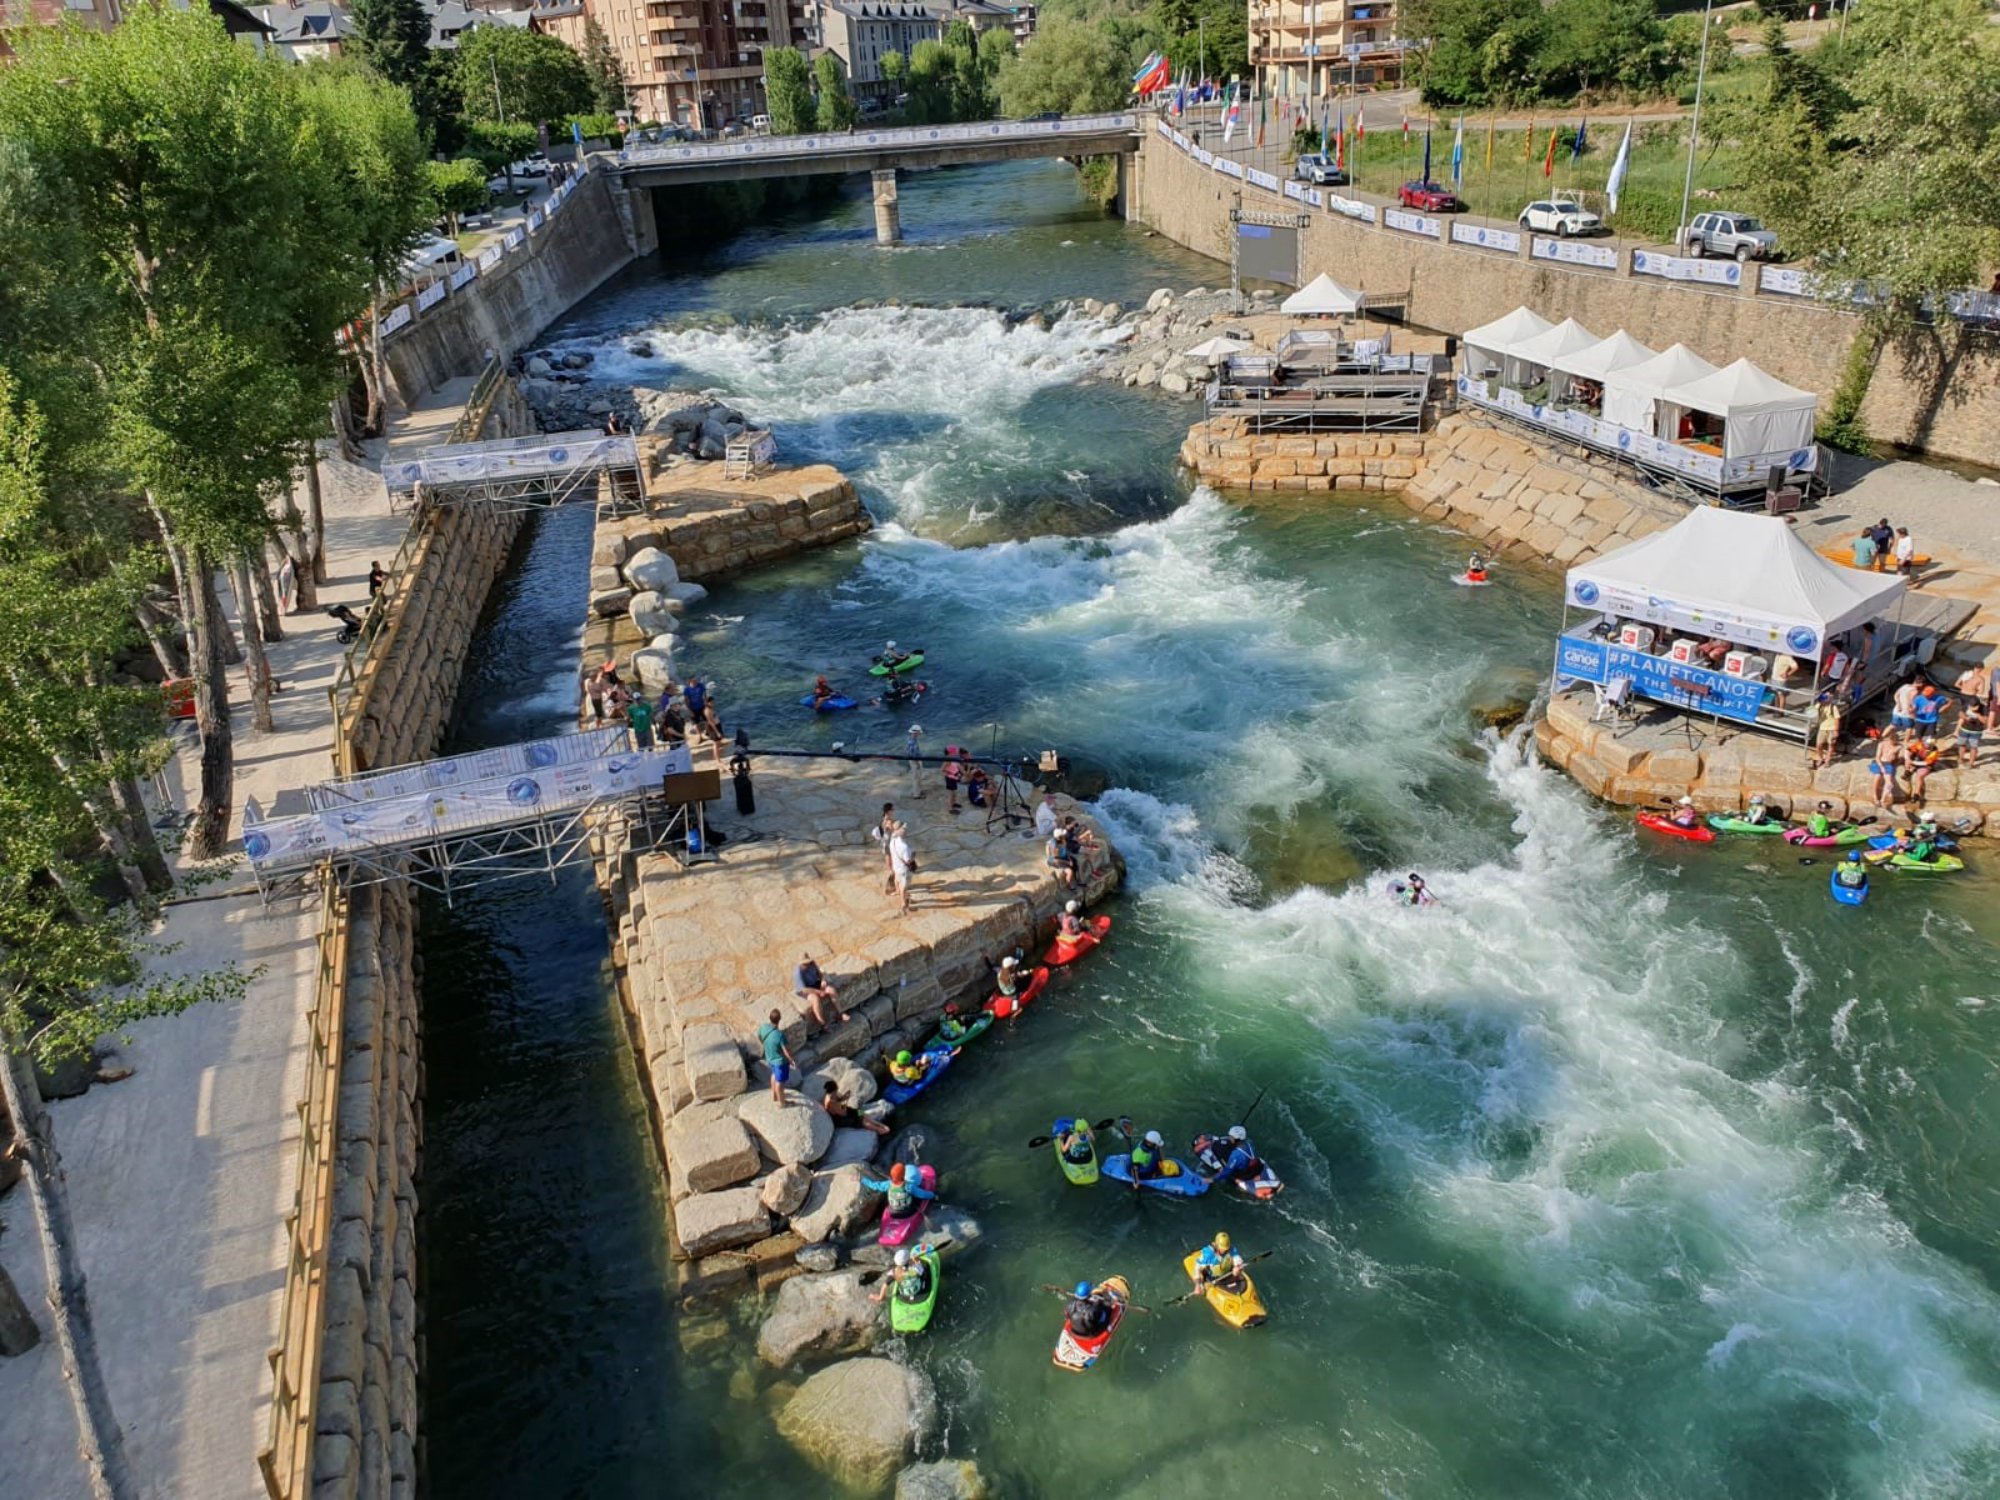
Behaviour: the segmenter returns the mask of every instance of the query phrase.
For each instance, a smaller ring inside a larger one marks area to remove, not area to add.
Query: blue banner
[[[1603,685],[1618,677],[1629,678],[1634,692],[1651,700],[1743,723],[1755,723],[1769,692],[1765,684],[1609,643],[1564,636],[1557,643],[1555,669],[1557,678]]]

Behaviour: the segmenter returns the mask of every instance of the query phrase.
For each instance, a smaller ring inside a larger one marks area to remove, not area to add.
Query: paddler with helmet
[[[1836,865],[1833,878],[1841,887],[1851,890],[1865,891],[1870,881],[1861,851],[1857,849],[1849,852],[1845,860]]]
[[[1751,796],[1745,815],[1744,821],[1750,824],[1760,826],[1771,822],[1771,810],[1763,793],[1756,793]]]
[[[1081,901],[1074,899],[1069,899],[1057,919],[1057,939],[1064,942],[1073,942],[1085,935],[1086,929],[1080,917]]]
[[[1246,1127],[1239,1123],[1230,1127],[1226,1137],[1229,1147],[1228,1155],[1210,1181],[1223,1181],[1254,1182],[1262,1173],[1264,1168],[1248,1136]]]
[[[1810,838],[1820,839],[1833,837],[1835,833],[1830,815],[1831,803],[1822,799],[1807,820],[1807,833]]]
[[[900,1162],[892,1165],[887,1181],[863,1179],[863,1187],[884,1194],[887,1200],[887,1209],[892,1218],[907,1219],[922,1211],[922,1201],[936,1201],[936,1193],[922,1186],[919,1173]]]
[[[1476,550],[1468,561],[1464,576],[1467,583],[1484,583],[1488,581],[1487,564],[1482,554]]]
[[[1129,1156],[1130,1170],[1134,1182],[1154,1179],[1164,1175],[1162,1162],[1165,1146],[1161,1133],[1156,1130],[1149,1130],[1133,1142]]]
[[[900,1300],[914,1304],[922,1303],[930,1292],[930,1268],[925,1258],[930,1246],[922,1246],[914,1257],[908,1248],[897,1248],[888,1276],[869,1300],[880,1304],[893,1292]]]
[[[908,1049],[902,1049],[889,1061],[888,1070],[894,1082],[906,1086],[913,1086],[921,1083],[927,1075],[931,1064],[928,1056],[913,1055]]]
[[[1066,1322],[1069,1332],[1078,1339],[1094,1338],[1105,1332],[1111,1325],[1115,1311],[1115,1299],[1094,1289],[1089,1281],[1079,1281],[1066,1308]]]
[[[1196,1254],[1193,1276],[1195,1292],[1204,1292],[1213,1286],[1229,1292],[1241,1292],[1246,1261],[1233,1247],[1230,1235],[1225,1231],[1219,1233]]]
[[[956,1044],[966,1040],[970,1029],[961,1019],[960,1009],[956,1002],[946,1003],[938,1028],[938,1034],[950,1043]]]
[[[1698,818],[1692,797],[1684,795],[1676,803],[1670,815],[1670,820],[1676,827],[1692,829],[1698,826]]]
[[[1092,1130],[1084,1115],[1080,1112],[1072,1117],[1068,1129],[1057,1136],[1055,1143],[1063,1158],[1072,1164],[1081,1166],[1090,1163],[1094,1157],[1094,1138]]]

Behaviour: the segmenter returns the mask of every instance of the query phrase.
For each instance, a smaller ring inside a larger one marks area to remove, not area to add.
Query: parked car
[[[1526,230],[1555,233],[1559,237],[1597,233],[1604,229],[1601,218],[1572,201],[1557,199],[1533,201],[1520,212],[1517,222]]]
[[[751,130],[759,132],[768,132],[770,128],[770,115],[761,113],[752,116],[750,122]]]
[[[1398,199],[1401,206],[1424,212],[1446,213],[1463,211],[1465,205],[1452,191],[1437,183],[1420,181],[1411,181],[1403,184],[1399,190]]]
[[[1688,252],[1698,257],[1712,255],[1732,257],[1741,262],[1757,259],[1775,259],[1778,253],[1776,236],[1752,216],[1731,212],[1710,212],[1697,215],[1684,233],[1682,243]]]
[[[1348,175],[1336,165],[1331,157],[1323,153],[1311,153],[1298,157],[1293,176],[1298,180],[1306,181],[1322,186],[1346,185],[1349,181]]]

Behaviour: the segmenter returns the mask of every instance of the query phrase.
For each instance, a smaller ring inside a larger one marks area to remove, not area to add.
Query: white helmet
[[[1229,1128],[1228,1137],[1232,1142],[1241,1142],[1247,1139],[1247,1130],[1243,1125],[1237,1124]]]
[[[1144,1140],[1146,1144],[1155,1147],[1164,1146],[1163,1138],[1157,1130],[1151,1130],[1145,1133]]]
[[[1065,911],[1067,914],[1074,915],[1080,910],[1080,902],[1073,899],[1067,902],[1065,906]]]
[[[885,650],[891,652],[896,651],[896,644],[892,639],[886,642]]]
[[[902,1248],[895,1250],[894,1265],[900,1269],[908,1266],[910,1259],[909,1250]]]
[[[1004,969],[1010,969],[1017,966],[1018,962],[1016,957],[1010,955],[1003,958],[1000,965]]]

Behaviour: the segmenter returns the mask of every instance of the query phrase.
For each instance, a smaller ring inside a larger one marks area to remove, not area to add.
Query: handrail
[[[298,1107],[301,1132],[293,1205],[286,1216],[287,1262],[277,1343],[268,1354],[274,1381],[267,1440],[257,1455],[269,1500],[303,1500],[311,1495],[313,1442],[325,1321],[325,1299],[332,1223],[333,1171],[337,1150],[339,1089],[343,1060],[349,946],[348,897],[328,865],[320,869],[321,893],[317,977],[309,1021],[309,1043],[304,1096]]]
[[[937,145],[1088,135],[1138,130],[1138,115],[1128,111],[1077,116],[1045,121],[991,121],[762,137],[710,144],[642,143],[627,145],[615,156],[619,165],[633,167],[681,163],[693,164],[779,157],[849,155],[859,151],[917,149]]]

